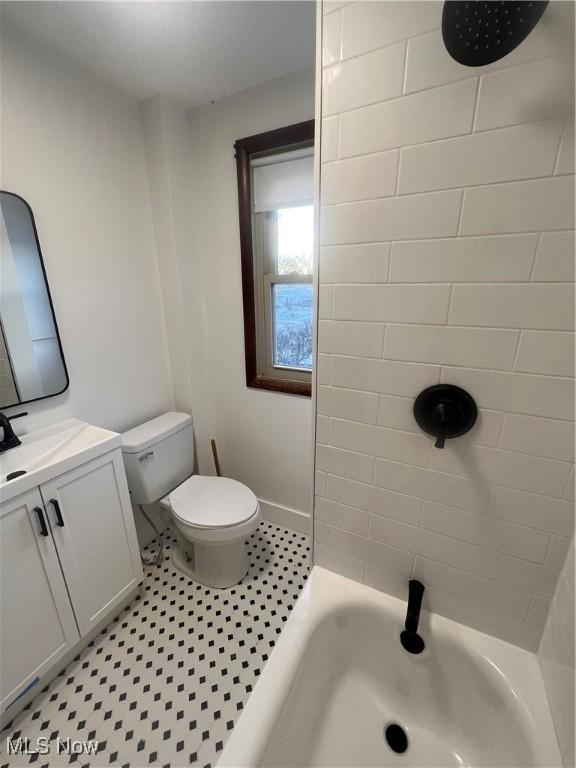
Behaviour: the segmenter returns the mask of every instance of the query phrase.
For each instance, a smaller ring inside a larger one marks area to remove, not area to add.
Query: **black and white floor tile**
[[[164,535],[166,547],[161,565],[146,567],[142,593],[31,702],[4,731],[0,742],[0,768],[33,765],[39,768],[75,764],[80,767],[208,766],[213,767],[253,688],[308,575],[310,556],[309,538],[263,521],[247,544],[251,569],[240,585],[227,589],[211,589],[190,580],[172,565],[171,554],[176,540],[168,530]],[[50,754],[7,755],[7,737],[30,739],[30,748],[35,750],[38,736],[49,738]],[[57,753],[58,745],[68,738],[80,741],[98,741],[97,755]]]

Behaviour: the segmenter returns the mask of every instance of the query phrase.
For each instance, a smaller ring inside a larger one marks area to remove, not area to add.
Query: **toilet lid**
[[[253,492],[243,484],[232,479],[220,477],[212,477],[193,475],[172,492],[169,497],[170,505],[174,514],[184,522],[194,526],[214,528],[234,526],[244,522],[255,514],[257,507],[257,500]]]

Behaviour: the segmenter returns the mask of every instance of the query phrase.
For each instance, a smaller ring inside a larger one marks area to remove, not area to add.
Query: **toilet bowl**
[[[246,540],[257,528],[262,515],[255,494],[242,483],[229,478],[194,475],[194,437],[192,419],[188,414],[169,412],[133,428],[122,435],[122,451],[132,503],[137,505],[159,503],[169,511],[178,533],[179,544],[173,549],[173,563],[192,579],[208,586],[221,588],[235,585],[246,575],[248,568]]]
[[[209,586],[223,588],[237,584],[246,575],[249,566],[246,539],[256,531],[261,518],[260,507],[254,494],[244,485],[232,479],[194,475],[161,500],[162,506],[170,511],[175,525],[180,534],[179,544],[173,551],[173,562],[177,567],[196,581]]]

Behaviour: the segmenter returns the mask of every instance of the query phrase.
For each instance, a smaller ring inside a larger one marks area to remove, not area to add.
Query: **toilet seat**
[[[189,528],[204,530],[219,530],[236,528],[251,520],[259,511],[257,499],[253,492],[241,483],[229,478],[193,475],[169,494],[168,501],[175,517]]]

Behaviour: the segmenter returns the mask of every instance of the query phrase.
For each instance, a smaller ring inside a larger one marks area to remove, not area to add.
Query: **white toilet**
[[[188,414],[169,412],[125,432],[122,436],[122,450],[132,502],[136,504],[147,504],[159,502],[170,511],[180,535],[180,545],[173,550],[173,561],[178,568],[195,580],[209,586],[222,588],[237,584],[248,572],[248,559],[245,541],[257,529],[261,516],[259,505],[254,493],[243,484],[229,478],[192,475],[194,462],[194,440],[192,419]]]

